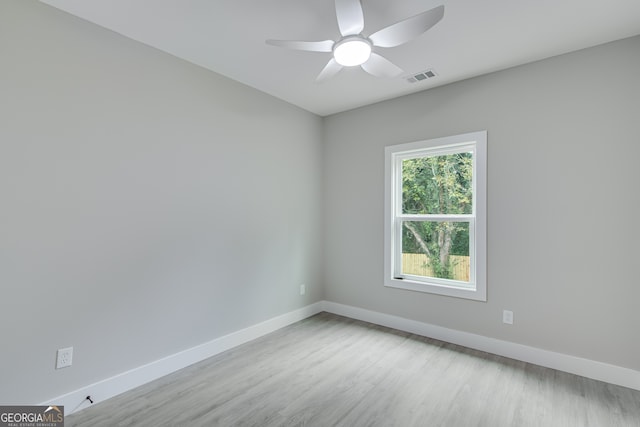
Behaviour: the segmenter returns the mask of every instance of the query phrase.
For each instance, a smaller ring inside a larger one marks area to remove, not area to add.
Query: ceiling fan
[[[269,39],[265,42],[270,45],[305,51],[332,53],[333,56],[317,77],[315,81],[322,81],[335,75],[344,67],[361,66],[363,70],[376,77],[395,77],[403,73],[403,70],[379,54],[371,50],[375,47],[388,48],[401,45],[421,35],[440,21],[444,15],[444,4],[388,26],[366,37],[361,33],[364,28],[364,18],[362,6],[360,0],[335,0],[336,14],[341,37],[339,40],[307,41],[277,40]]]

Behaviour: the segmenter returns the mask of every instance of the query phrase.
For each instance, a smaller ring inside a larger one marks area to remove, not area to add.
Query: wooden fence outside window
[[[409,274],[430,277],[435,277],[432,269],[429,264],[429,258],[424,254],[402,253],[402,270],[404,274]],[[470,268],[470,257],[466,256],[450,255],[450,261],[453,267],[453,279],[461,281],[469,282]]]

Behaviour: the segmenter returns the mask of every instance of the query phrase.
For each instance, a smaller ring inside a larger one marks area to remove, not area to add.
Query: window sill
[[[433,294],[460,298],[486,302],[486,292],[479,291],[475,286],[471,285],[467,287],[413,281],[409,279],[393,279],[386,279],[384,286],[388,287]]]

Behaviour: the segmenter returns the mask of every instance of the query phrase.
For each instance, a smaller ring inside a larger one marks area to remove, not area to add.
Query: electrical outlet
[[[306,293],[306,286],[305,284],[301,284],[300,287],[300,295],[305,295]]]
[[[503,310],[503,323],[508,324],[513,324],[513,312],[508,310]]]
[[[58,349],[57,354],[56,369],[64,368],[65,367],[69,367],[72,365],[73,347],[67,347],[69,348]]]

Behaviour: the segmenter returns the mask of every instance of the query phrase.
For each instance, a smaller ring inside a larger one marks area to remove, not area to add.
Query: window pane
[[[469,152],[407,159],[402,161],[402,213],[407,214],[472,214],[472,186],[473,154]]]
[[[470,282],[469,233],[469,222],[463,222],[404,221],[402,227],[402,274],[405,274],[455,280],[466,282]]]

